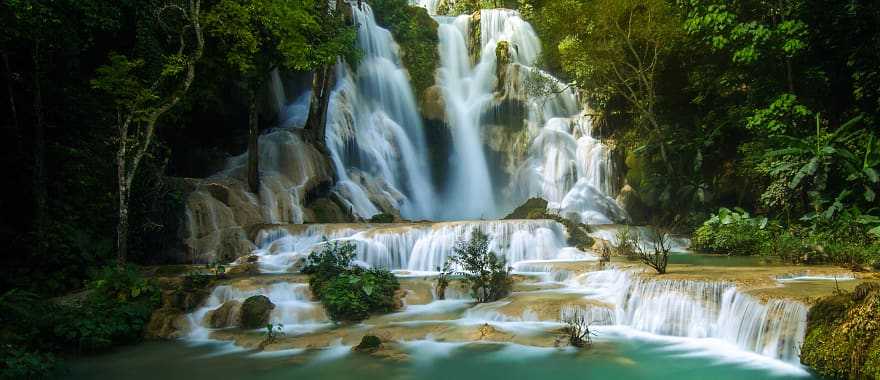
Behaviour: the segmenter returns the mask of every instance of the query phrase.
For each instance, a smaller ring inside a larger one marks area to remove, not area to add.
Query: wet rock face
[[[255,329],[265,327],[268,323],[271,312],[276,306],[267,297],[262,295],[258,295],[247,298],[241,306],[239,327],[246,329]]]
[[[237,317],[241,311],[242,303],[236,300],[230,300],[223,304],[222,306],[215,310],[210,311],[205,317],[205,321],[208,326],[212,328],[224,328],[233,326]]]
[[[876,379],[880,378],[880,283],[869,282],[860,285],[850,294],[832,295],[817,302],[810,311],[808,318],[807,334],[801,351],[801,362],[810,367],[817,373],[827,378]]]

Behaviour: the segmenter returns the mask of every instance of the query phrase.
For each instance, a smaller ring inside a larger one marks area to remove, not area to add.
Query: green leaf
[[[372,285],[368,284],[369,285],[364,285],[362,288],[365,294],[368,296],[372,295],[374,288]]]
[[[867,202],[873,202],[876,196],[875,192],[869,187],[868,186],[864,186],[865,190],[864,197]]]
[[[868,231],[868,233],[880,238],[880,226],[878,226]]]
[[[804,177],[815,174],[818,167],[818,157],[814,157],[795,174],[794,178],[790,181],[789,186],[790,189],[796,189],[800,184]]]
[[[878,179],[878,174],[873,168],[867,167],[863,169],[863,173],[867,176],[868,180],[872,183],[877,183],[880,179],[879,177]]]

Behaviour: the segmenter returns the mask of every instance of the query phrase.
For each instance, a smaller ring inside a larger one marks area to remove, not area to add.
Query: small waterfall
[[[278,282],[267,286],[247,289],[226,285],[217,286],[201,307],[191,313],[187,317],[191,327],[189,337],[196,339],[209,339],[210,327],[207,320],[211,313],[219,309],[228,302],[233,301],[240,303],[253,296],[262,295],[268,297],[275,306],[270,315],[269,323],[284,325],[284,331],[303,332],[313,325],[329,322],[319,302],[312,302],[310,293],[307,284],[300,283]],[[232,326],[238,314],[237,309],[230,315],[234,318],[229,321]]]
[[[256,252],[260,258],[261,270],[268,272],[283,272],[296,262],[307,256],[311,250],[323,243],[324,239],[351,242],[356,246],[357,260],[369,266],[398,270],[431,272],[442,266],[459,241],[470,238],[473,232],[479,230],[489,236],[489,250],[502,255],[512,264],[523,261],[564,259],[575,260],[596,259],[591,255],[567,246],[564,227],[555,221],[545,220],[456,222],[360,228],[331,228],[327,226],[310,226],[303,231],[295,233],[282,229],[274,229],[261,232],[258,237],[259,248]]]
[[[654,334],[695,338],[715,338],[748,350],[789,362],[797,362],[806,327],[807,306],[799,302],[786,300],[772,300],[766,303],[739,291],[732,284],[713,282],[644,279],[623,271],[614,269],[588,273],[575,281],[591,293],[588,297],[614,305],[614,323]]]
[[[389,31],[376,25],[372,10],[367,3],[352,6],[353,17],[358,27],[358,46],[364,55],[354,74],[343,61],[336,68],[337,85],[332,94],[328,110],[327,143],[338,179],[337,194],[348,201],[353,212],[362,218],[369,218],[379,212],[370,198],[371,193],[399,210],[405,218],[424,219],[433,217],[435,203],[428,164],[423,128],[406,72],[401,66],[396,44]],[[359,180],[352,179],[351,172],[356,172]]]

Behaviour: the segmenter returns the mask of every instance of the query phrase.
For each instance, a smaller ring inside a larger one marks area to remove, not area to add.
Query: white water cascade
[[[800,302],[784,300],[771,300],[766,303],[738,290],[732,284],[717,282],[643,279],[625,271],[613,269],[604,271],[587,273],[580,278],[572,280],[574,286],[584,289],[588,293],[586,297],[614,305],[613,322],[604,317],[594,323],[628,326],[637,330],[659,335],[693,338],[714,338],[746,350],[797,364],[806,326],[807,307]]]
[[[292,232],[282,227],[260,231],[257,239],[260,268],[266,272],[285,272],[322,244],[325,238],[329,241],[348,241],[356,246],[357,260],[364,265],[389,269],[416,272],[431,272],[442,266],[458,242],[469,238],[474,231],[479,230],[488,235],[490,251],[504,256],[510,264],[533,260],[595,260],[595,256],[567,246],[564,227],[555,221],[545,220],[512,220],[510,221],[456,222],[365,227],[322,225],[313,225],[299,231]]]
[[[576,92],[549,74],[534,67],[541,52],[541,43],[533,29],[515,10],[488,9],[480,11],[478,24],[468,15],[453,17],[438,16],[441,65],[438,78],[454,143],[451,161],[451,175],[443,197],[450,206],[441,216],[445,219],[456,219],[499,216],[531,197],[541,197],[548,200],[550,208],[562,215],[576,218],[587,223],[609,223],[627,218],[614,199],[613,175],[609,149],[592,136],[592,120],[579,104]],[[527,119],[515,123],[524,124],[523,133],[515,133],[515,144],[500,143],[501,154],[507,153],[506,168],[492,167],[487,158],[486,146],[493,130],[517,129],[517,125],[487,126],[487,117],[502,111],[499,107],[506,102],[519,102],[527,111]],[[504,171],[510,178],[509,183],[492,183],[489,172]],[[531,82],[541,83],[547,90],[536,95],[527,90]],[[434,13],[435,2],[425,1],[418,3]],[[477,41],[469,36],[477,32],[474,28],[479,28],[479,47],[469,46]],[[470,51],[479,51],[479,59],[473,65]],[[506,57],[504,62],[499,62],[499,54]]]
[[[427,160],[424,134],[407,74],[401,66],[396,44],[389,31],[376,25],[372,10],[368,3],[352,4],[353,18],[358,27],[358,46],[363,55],[356,72],[352,73],[345,62],[338,63],[336,70],[338,84],[331,96],[328,113],[327,143],[338,179],[337,193],[348,202],[353,212],[364,219],[379,213],[373,202],[389,204],[400,211],[403,216],[414,219],[427,219],[433,217],[435,201]],[[382,199],[369,199],[371,194]]]

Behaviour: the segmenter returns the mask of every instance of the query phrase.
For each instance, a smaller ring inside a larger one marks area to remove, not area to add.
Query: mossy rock
[[[365,335],[362,339],[360,343],[355,347],[354,346],[354,351],[366,353],[373,353],[381,348],[382,342],[380,338],[376,336],[372,335]]]
[[[852,294],[833,295],[822,299],[809,311],[807,331],[801,354],[801,361],[823,377],[838,379],[880,379],[880,286],[876,283],[860,284]]]
[[[522,205],[518,207],[503,219],[544,219],[547,211],[547,201],[541,198],[531,198]]]
[[[314,212],[315,218],[314,223],[340,223],[349,222],[349,215],[335,202],[328,198],[320,198],[310,203],[309,208]]]
[[[268,324],[270,315],[275,306],[269,299],[268,297],[261,295],[257,295],[248,298],[242,303],[240,312],[239,323],[240,328],[251,329],[263,328]]]
[[[381,214],[377,214],[370,218],[369,222],[372,223],[393,223],[395,218],[394,215],[389,214],[385,213],[379,213]]]

